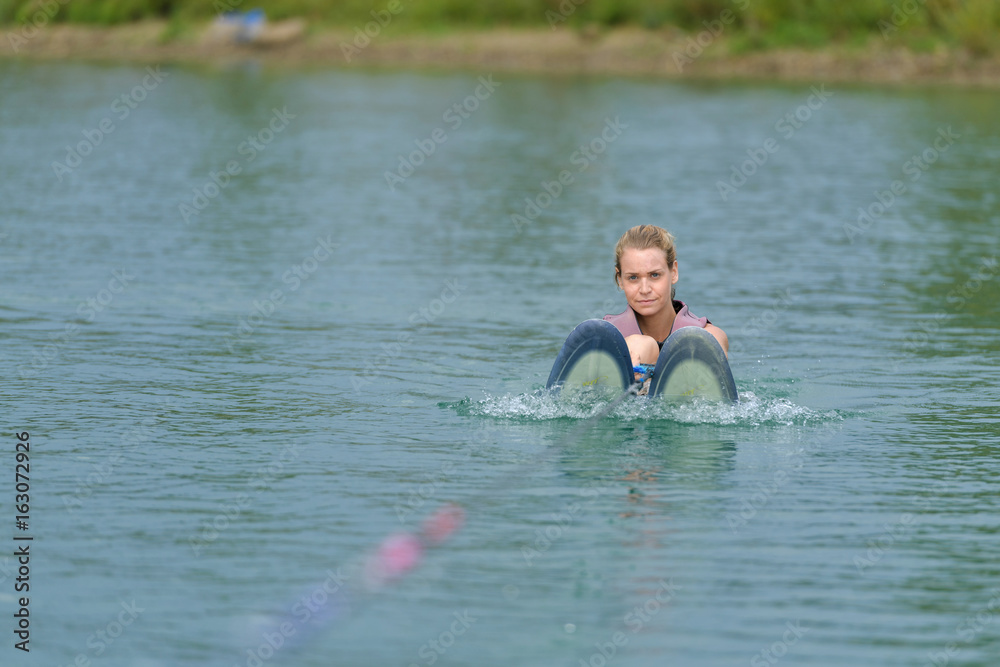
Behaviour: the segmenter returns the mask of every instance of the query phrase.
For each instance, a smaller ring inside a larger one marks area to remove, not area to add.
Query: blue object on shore
[[[256,8],[245,12],[233,11],[224,13],[219,19],[226,23],[235,24],[237,27],[235,38],[238,43],[245,43],[254,41],[259,35],[263,28],[266,18],[264,10],[260,8]]]

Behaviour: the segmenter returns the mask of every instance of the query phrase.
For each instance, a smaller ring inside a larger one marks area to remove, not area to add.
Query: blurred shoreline
[[[901,47],[889,47],[872,39],[865,47],[832,45],[817,49],[773,49],[732,54],[724,37],[698,42],[695,35],[674,31],[623,28],[586,31],[519,28],[457,30],[366,35],[358,30],[322,28],[307,31],[301,20],[272,23],[244,43],[238,43],[232,32],[216,22],[175,32],[167,21],[149,21],[109,27],[58,24],[35,30],[11,25],[0,27],[0,59],[14,59],[221,65],[253,61],[269,66],[366,67],[470,69],[482,72],[508,72],[645,76],[673,79],[759,80],[819,83],[854,83],[908,85],[954,85],[968,87],[1000,88],[1000,55],[975,58],[963,50],[939,48],[931,53],[917,53]]]

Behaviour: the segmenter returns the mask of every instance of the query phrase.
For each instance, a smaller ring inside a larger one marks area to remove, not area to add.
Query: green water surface
[[[994,666],[1000,654],[1000,460],[998,268],[1000,97],[996,92],[722,84],[452,73],[220,70],[118,66],[0,63],[0,342],[4,436],[0,539],[31,534],[30,654],[14,649],[15,559],[0,556],[2,665],[270,665],[928,665]],[[728,332],[740,406],[624,404],[590,425],[585,419],[602,406],[560,403],[540,391],[561,342],[577,322],[624,307],[612,280],[613,244],[626,227],[658,223],[677,235],[681,300]],[[413,530],[446,501],[463,507],[467,523],[405,578],[382,586],[365,583],[364,560],[390,533]],[[14,528],[15,432],[30,432],[30,528]],[[303,606],[324,584],[339,591],[307,614]]]

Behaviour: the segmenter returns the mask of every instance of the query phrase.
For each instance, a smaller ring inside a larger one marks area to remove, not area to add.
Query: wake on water
[[[676,403],[653,399],[643,396],[629,397],[614,408],[605,418],[622,421],[665,420],[683,424],[702,424],[755,426],[764,425],[803,425],[842,420],[842,416],[835,411],[819,412],[795,404],[784,398],[762,398],[747,390],[741,390],[739,403],[733,404],[697,399]],[[566,397],[546,388],[527,393],[490,396],[478,401],[468,398],[451,405],[462,415],[537,421],[560,419],[586,419],[600,413],[614,400],[615,396],[581,394],[574,397]]]

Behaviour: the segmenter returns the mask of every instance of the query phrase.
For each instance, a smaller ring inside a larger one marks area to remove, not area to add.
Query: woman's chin
[[[633,311],[644,317],[652,317],[662,310],[662,306],[657,302],[646,304],[632,304]]]

